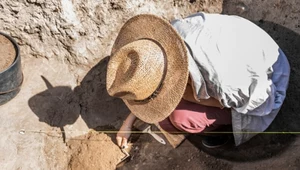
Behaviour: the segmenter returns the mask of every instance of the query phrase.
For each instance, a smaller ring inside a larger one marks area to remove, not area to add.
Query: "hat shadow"
[[[72,90],[71,87],[63,86],[59,86],[53,87],[49,81],[44,77],[42,77],[48,89],[33,96],[29,99],[28,104],[31,109],[39,119],[40,122],[46,123],[52,127],[57,127],[61,129],[63,140],[65,143],[66,137],[64,131],[64,126],[74,124],[80,115],[88,127],[88,128],[100,131],[112,131],[117,130],[125,118],[130,113],[126,106],[121,99],[110,97],[106,90],[106,70],[109,57],[105,57],[87,73],[79,85]],[[115,134],[113,133],[107,133],[112,138]]]
[[[64,126],[72,124],[76,121],[79,116],[80,109],[78,106],[78,98],[72,91],[71,87],[65,86],[59,86],[53,87],[46,77],[42,76],[41,77],[47,86],[47,90],[39,93],[30,98],[28,102],[29,106],[34,113],[38,116],[40,122],[46,123],[52,127],[56,127],[60,128],[62,135],[64,143],[66,138],[65,134]]]
[[[85,122],[89,128],[96,129],[101,130],[99,129],[105,128],[102,130],[108,130],[104,127],[111,127],[119,128],[123,121],[128,115],[130,112],[122,100],[118,98],[112,97],[109,95],[106,89],[106,81],[107,65],[109,60],[109,56],[104,58],[89,71],[78,86],[74,90],[74,92],[79,98],[80,103],[79,104],[81,108],[80,114],[82,118]]]
[[[299,103],[300,93],[300,69],[300,35],[290,29],[278,24],[269,21],[260,20],[256,21],[252,21],[269,34],[277,43],[287,56],[291,69],[289,85],[286,98],[280,111],[275,119],[267,130],[268,134],[260,133],[242,145],[236,147],[233,145],[218,149],[205,149],[199,142],[199,136],[193,136],[189,138],[189,141],[203,151],[218,158],[234,161],[242,162],[247,161],[247,162],[265,159],[269,158],[275,155],[279,155],[290,147],[293,147],[293,143],[298,137],[295,132],[300,132],[300,123],[297,121],[300,120],[300,114],[298,114],[300,107]],[[223,14],[237,14],[233,11],[230,8],[232,4],[226,3],[229,1],[224,1],[223,6]]]

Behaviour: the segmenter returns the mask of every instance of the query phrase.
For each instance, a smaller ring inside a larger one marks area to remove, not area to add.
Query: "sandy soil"
[[[92,169],[114,169],[124,156],[120,149],[112,142],[110,137],[102,133],[94,132],[96,131],[92,131],[88,133],[88,134],[74,138],[68,142],[68,147],[70,150],[70,158],[68,168],[73,170]]]
[[[0,72],[4,70],[12,64],[15,58],[16,54],[13,44],[4,36],[0,34],[0,52],[1,56],[0,63]]]

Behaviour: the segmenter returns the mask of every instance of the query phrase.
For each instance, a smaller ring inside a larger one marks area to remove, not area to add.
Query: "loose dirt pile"
[[[5,37],[6,36],[0,35],[0,73],[12,64],[14,60],[16,55],[14,47],[10,40]]]
[[[112,141],[110,137],[102,133],[94,132],[96,131],[92,131],[87,134],[83,136],[78,137],[69,141],[68,144],[70,156],[69,164],[68,165],[68,169],[75,170],[82,170],[84,169],[89,170],[96,169],[111,170],[116,168],[116,166],[125,155],[121,151]]]

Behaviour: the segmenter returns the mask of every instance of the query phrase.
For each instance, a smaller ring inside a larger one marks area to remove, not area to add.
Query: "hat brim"
[[[146,102],[139,102],[131,100],[124,100],[125,103],[130,110],[135,116],[144,121],[150,123],[156,123],[161,121],[168,117],[174,110],[181,100],[185,90],[188,79],[188,61],[187,50],[184,42],[174,28],[166,21],[154,15],[146,14],[138,15],[128,20],[122,27],[112,48],[112,54],[116,52],[119,49],[127,44],[140,39],[150,39],[159,43],[164,50],[167,64],[165,78],[159,93],[154,99]]]

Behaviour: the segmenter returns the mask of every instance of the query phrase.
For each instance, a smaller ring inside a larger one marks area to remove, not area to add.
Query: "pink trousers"
[[[226,108],[222,109],[215,107],[206,106],[194,103],[184,100],[183,99],[169,117],[158,123],[166,131],[171,133],[174,132],[179,132],[179,131],[191,133],[196,133],[207,132],[212,131],[223,125],[231,125],[231,110]]]

